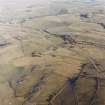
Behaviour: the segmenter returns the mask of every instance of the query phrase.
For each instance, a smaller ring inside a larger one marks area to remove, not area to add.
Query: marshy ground
[[[16,1],[2,0],[0,2],[1,7],[0,12],[0,105],[105,105],[105,50],[105,4],[104,0],[44,0],[40,0],[36,2],[35,0],[20,0]]]

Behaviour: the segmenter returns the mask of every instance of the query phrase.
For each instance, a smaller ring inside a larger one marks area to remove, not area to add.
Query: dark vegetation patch
[[[0,47],[2,48],[6,47],[12,43],[6,42],[4,43],[0,43]]]
[[[32,51],[32,55],[31,53],[32,57],[41,57],[42,54],[41,53],[33,52]]]
[[[40,90],[42,86],[45,82],[44,79],[45,79],[45,75],[42,75],[37,82],[37,83],[34,84],[24,96],[25,100],[22,105],[23,105],[28,101],[30,101],[33,96],[36,92],[40,91]]]
[[[50,104],[48,105],[104,105],[105,101],[104,98],[105,100],[104,94],[102,97],[102,91],[105,91],[105,85],[100,85],[105,83],[105,77],[101,78],[102,76],[100,78],[101,73],[103,73],[102,71],[104,71],[104,76],[105,75],[105,71],[102,67],[103,65],[98,62],[94,60],[93,61],[93,62],[90,61],[82,65],[81,64],[81,69],[79,74],[76,76],[72,78],[69,78],[65,85],[65,87],[63,87],[63,91],[59,90],[61,91],[60,94],[56,93],[56,98],[53,100],[52,100],[54,96],[54,95],[53,93],[50,97],[49,95]],[[97,72],[97,67],[100,70],[98,71]],[[94,65],[93,63],[94,61]]]
[[[100,48],[105,49],[105,44],[100,43],[101,41],[102,40],[98,41],[95,39],[93,39],[90,41],[85,40],[87,39],[87,37],[83,37],[83,40],[79,39],[76,35],[74,38],[72,34],[64,33],[59,33],[61,34],[57,33],[59,34],[50,32],[49,31],[45,29],[41,30],[49,35],[53,35],[52,36],[61,38],[63,40],[63,44],[62,42],[61,46],[64,46],[64,44],[69,44],[73,45],[74,48],[74,45],[79,44],[86,46],[86,45],[90,45]],[[84,40],[84,38],[85,38],[85,39]]]
[[[9,46],[11,43],[6,40],[5,38],[1,37],[0,38],[0,48],[3,48]]]
[[[105,29],[105,23],[97,23],[100,25]]]
[[[40,70],[41,68],[39,66],[35,65],[31,65],[31,66],[26,68],[20,67],[18,68],[18,72],[16,74],[17,76],[14,75],[14,77],[8,80],[8,84],[9,86],[12,90],[15,98],[23,98],[22,103],[22,105],[24,105],[31,101],[34,97],[36,93],[40,91],[46,82],[47,75],[48,77],[50,73],[49,74],[49,70],[46,69],[48,68],[52,65],[46,65],[46,68],[45,68],[41,70]],[[28,84],[27,87],[26,86],[25,88],[26,84]],[[27,83],[28,81],[30,83]],[[27,79],[27,82],[26,81]]]
[[[82,18],[89,18],[89,15],[86,13],[81,13],[80,16]]]
[[[52,33],[45,29],[43,29],[43,33],[44,32],[50,35],[54,35],[53,36],[61,38],[64,42],[66,44],[72,44],[76,43],[75,39],[69,34],[60,34]]]

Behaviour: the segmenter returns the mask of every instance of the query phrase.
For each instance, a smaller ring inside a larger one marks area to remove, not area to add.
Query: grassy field
[[[64,0],[55,0],[43,1],[35,2],[34,0],[13,2],[8,0],[8,2],[1,2],[1,6],[2,10],[0,14],[0,105],[94,105],[105,105],[105,98],[104,94],[105,90],[105,69],[105,32],[105,2],[101,0]]]

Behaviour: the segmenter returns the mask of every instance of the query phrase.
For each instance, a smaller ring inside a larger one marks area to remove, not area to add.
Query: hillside
[[[16,1],[10,0],[1,0],[0,3],[0,105],[94,105],[105,105],[105,98],[104,94],[105,90],[105,4],[104,0],[40,0],[37,2],[34,0],[20,0]]]

